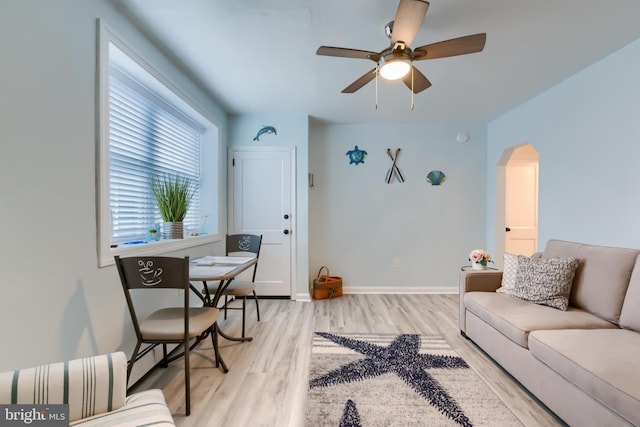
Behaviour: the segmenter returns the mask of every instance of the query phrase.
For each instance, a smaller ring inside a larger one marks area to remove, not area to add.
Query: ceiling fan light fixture
[[[385,61],[384,65],[380,69],[380,75],[384,78],[388,80],[399,80],[407,75],[411,68],[409,61],[402,59],[393,59],[395,60]]]

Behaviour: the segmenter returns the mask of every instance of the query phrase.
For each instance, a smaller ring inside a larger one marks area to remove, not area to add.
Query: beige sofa
[[[166,404],[162,391],[157,389],[145,391],[126,396],[127,359],[123,352],[114,353],[19,370],[0,373],[0,404],[40,405],[68,404],[70,426],[88,427],[130,427],[146,425],[176,426]]]
[[[639,250],[598,246],[555,240],[550,240],[541,254],[541,258],[579,258],[580,263],[574,277],[567,311],[525,301],[507,294],[495,292],[501,285],[502,271],[462,271],[460,278],[460,313],[459,322],[461,333],[473,341],[567,424],[574,426],[615,426],[640,425],[640,271]]]

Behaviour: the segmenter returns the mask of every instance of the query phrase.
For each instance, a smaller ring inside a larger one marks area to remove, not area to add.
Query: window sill
[[[106,257],[101,257],[99,267],[106,267],[115,264],[114,256],[118,255],[123,257],[130,256],[146,256],[166,254],[166,253],[189,248],[208,244],[220,241],[222,237],[218,234],[188,237],[182,239],[166,240],[135,245],[128,245],[110,248]]]

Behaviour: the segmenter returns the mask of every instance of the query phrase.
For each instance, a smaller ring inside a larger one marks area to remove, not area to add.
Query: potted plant
[[[469,255],[469,259],[472,263],[472,269],[477,270],[483,270],[487,268],[487,263],[489,262],[493,263],[490,254],[486,250],[482,249],[473,249]]]
[[[163,239],[183,239],[183,221],[187,213],[190,202],[195,192],[195,186],[192,181],[187,177],[165,175],[154,179],[151,184],[152,191],[164,222],[163,227]]]

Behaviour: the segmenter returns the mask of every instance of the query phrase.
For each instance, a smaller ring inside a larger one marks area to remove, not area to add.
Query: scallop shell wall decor
[[[444,173],[441,171],[437,170],[433,170],[428,173],[428,174],[426,178],[428,182],[432,184],[433,185],[441,185],[441,183],[445,181],[446,177]]]

